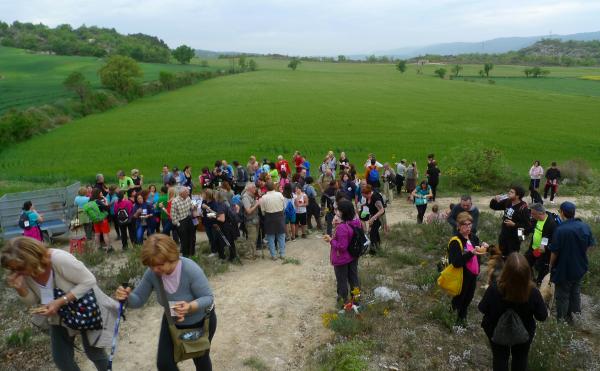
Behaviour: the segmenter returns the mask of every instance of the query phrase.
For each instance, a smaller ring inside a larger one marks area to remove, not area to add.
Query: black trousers
[[[424,205],[416,205],[417,211],[417,223],[422,225],[424,217],[427,207],[427,204],[422,204]]]
[[[379,247],[381,239],[380,237],[379,230],[381,226],[381,223],[379,219],[376,219],[371,226],[369,230],[369,237],[371,244],[371,252],[374,253]]]
[[[396,190],[398,195],[400,195],[402,191],[402,189],[404,182],[404,177],[400,175],[397,174],[396,177]]]
[[[463,266],[463,282],[461,292],[460,294],[452,298],[451,304],[453,309],[457,311],[458,319],[462,320],[466,320],[468,308],[474,296],[476,285],[477,276],[473,274],[465,268]]]
[[[512,354],[511,369],[513,371],[526,371],[528,363],[528,354],[533,337],[528,342],[512,346],[512,347],[500,345],[493,343],[490,338],[490,343],[493,356],[493,371],[509,371],[509,359]]]
[[[117,223],[117,227],[119,232],[119,236],[121,240],[123,250],[127,249],[128,245],[128,232],[130,228],[131,223],[125,224],[121,224]]]
[[[499,246],[501,250],[503,256],[507,256],[513,252],[520,252],[521,242],[518,236],[508,235],[501,233],[499,237]]]
[[[179,370],[174,360],[173,345],[166,318],[163,314],[159,338],[157,358],[157,369],[160,371],[177,371]],[[192,358],[197,371],[212,371],[212,366],[209,349],[202,357]],[[209,329],[209,340],[212,341],[217,325],[217,318],[214,308],[210,315]],[[196,328],[204,326],[204,319],[202,321],[196,324],[185,326],[176,326],[181,329],[188,328]]]
[[[310,199],[309,197],[309,202],[307,208],[307,224],[309,229],[313,229],[312,221],[312,217],[314,217],[316,224],[317,229],[321,229],[323,227],[321,226],[320,211],[321,209],[317,203],[316,199],[311,197]]]
[[[334,270],[336,278],[337,288],[337,298],[338,302],[345,303],[347,302],[349,294],[349,286],[351,291],[352,290],[357,287],[359,287],[358,268],[358,259],[354,259],[353,261],[347,264],[338,266],[334,266]]]
[[[226,259],[225,251],[225,247],[229,244],[229,261],[233,261],[237,256],[236,252],[235,239],[232,235],[232,233],[225,228],[221,228],[216,225],[214,225],[212,233],[217,247],[217,251],[220,259]]]
[[[179,236],[181,248],[181,252],[184,257],[195,255],[195,234],[196,230],[193,224],[191,217],[187,217],[180,221],[180,225],[176,228]]]
[[[429,183],[430,188],[431,186],[432,196],[432,200],[435,201],[437,192],[437,189],[438,183]]]

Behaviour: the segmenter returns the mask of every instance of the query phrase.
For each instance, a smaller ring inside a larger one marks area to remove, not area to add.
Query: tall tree
[[[347,60],[346,56],[342,55],[339,55],[338,58],[338,62],[345,62]]]
[[[246,69],[247,67],[246,60],[246,56],[242,55],[240,55],[238,60],[238,64],[242,70]]]
[[[406,71],[407,67],[407,62],[404,60],[399,60],[397,64],[396,65],[397,70],[398,70],[402,73],[404,73]]]
[[[258,67],[258,66],[254,59],[250,59],[248,62],[248,67],[250,70],[251,71],[256,71]]]
[[[75,71],[68,75],[68,77],[64,80],[63,84],[67,89],[72,91],[76,93],[80,99],[81,102],[83,103],[85,99],[88,95],[90,93],[91,89],[90,83],[86,79],[81,72]]]
[[[486,76],[487,77],[489,78],[490,71],[493,69],[494,65],[491,63],[485,63],[484,66],[483,70]]]
[[[295,57],[291,59],[288,65],[288,67],[295,71],[298,66],[301,62],[298,58]]]
[[[459,77],[458,76],[463,69],[463,67],[459,64],[457,64],[453,66],[451,70],[455,77]]]
[[[111,89],[116,91],[129,99],[133,98],[138,94],[139,86],[138,79],[142,77],[143,73],[138,63],[130,57],[115,55],[109,58],[104,66],[101,67],[99,71],[100,78],[103,85]]]
[[[172,54],[173,56],[179,63],[184,64],[188,64],[195,55],[195,51],[190,47],[186,45],[182,45],[173,50]]]

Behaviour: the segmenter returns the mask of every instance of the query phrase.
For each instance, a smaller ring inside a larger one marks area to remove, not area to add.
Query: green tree
[[[493,69],[494,65],[491,63],[485,63],[484,66],[483,70],[486,76],[487,77],[489,78],[490,71]]]
[[[445,77],[447,70],[444,68],[440,68],[434,71],[434,73],[438,76],[443,79]]]
[[[377,61],[377,57],[375,55],[371,55],[367,58],[367,62],[370,63],[376,63]]]
[[[455,77],[459,77],[458,76],[463,69],[463,67],[459,64],[457,64],[453,66],[451,70]]]
[[[250,70],[251,71],[256,71],[258,68],[258,66],[254,59],[250,59],[248,62],[248,67]]]
[[[479,71],[478,73],[481,78],[482,78],[486,75],[485,74],[484,70],[479,70]]]
[[[179,63],[184,64],[188,64],[195,55],[195,51],[190,47],[186,45],[182,45],[173,50],[172,54],[173,56]]]
[[[338,62],[345,62],[347,60],[346,56],[342,55],[339,55],[338,58]]]
[[[295,71],[298,66],[301,62],[299,59],[294,57],[294,58],[291,59],[288,65],[288,67]]]
[[[247,56],[241,55],[239,57],[238,64],[242,70],[246,69],[247,68],[246,57]]]
[[[129,99],[132,99],[139,94],[139,83],[138,79],[142,77],[143,73],[138,63],[130,57],[117,55],[112,55],[107,61],[105,65],[100,68],[99,74],[102,84],[108,88],[116,91]]]
[[[402,73],[404,73],[406,71],[407,67],[407,62],[404,60],[399,60],[397,64],[396,65],[397,70],[398,70]]]
[[[66,79],[63,81],[63,85],[69,90],[75,92],[78,96],[82,104],[86,98],[89,94],[91,90],[90,82],[86,80],[82,73],[77,71],[74,71],[68,75]]]

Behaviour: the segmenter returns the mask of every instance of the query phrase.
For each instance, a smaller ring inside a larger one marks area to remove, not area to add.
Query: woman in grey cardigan
[[[177,318],[177,328],[203,328],[205,319],[209,318],[209,341],[213,338],[217,324],[212,291],[205,275],[201,268],[193,261],[187,258],[179,256],[179,250],[173,239],[166,235],[160,234],[153,234],[145,241],[141,253],[142,263],[149,267],[144,274],[140,283],[135,289],[119,287],[115,295],[118,300],[127,300],[129,308],[138,308],[144,305],[152,292],[156,292],[158,302],[163,305],[160,293],[160,279],[164,287],[168,306],[172,309],[170,315]],[[168,371],[178,370],[173,353],[173,344],[165,315],[163,314],[158,346],[157,361],[157,369]],[[213,370],[208,350],[203,356],[193,359],[197,370],[208,371]]]
[[[49,327],[53,360],[59,370],[80,370],[74,359],[74,347],[73,337],[81,332],[83,346],[87,356],[95,365],[98,370],[107,370],[108,358],[103,348],[110,347],[118,308],[118,303],[106,295],[100,290],[92,273],[76,258],[63,250],[48,248],[41,242],[28,237],[18,237],[9,241],[4,248],[0,257],[2,267],[11,271],[7,284],[15,289],[21,301],[30,306],[39,305],[31,310],[34,315],[33,322],[40,326]],[[84,296],[89,290],[93,289],[102,319],[102,329],[98,330],[75,331],[65,326],[58,313],[61,307]],[[61,297],[55,297],[54,288],[61,289],[65,294]]]

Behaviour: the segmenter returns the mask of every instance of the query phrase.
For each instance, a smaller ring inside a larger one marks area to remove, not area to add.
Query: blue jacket
[[[555,265],[552,272],[552,281],[556,283],[560,283],[572,281],[577,281],[583,278],[588,269],[587,249],[596,244],[595,240],[592,234],[590,227],[579,219],[568,219],[558,226],[552,238],[552,242],[549,246],[549,250],[558,255]]]

